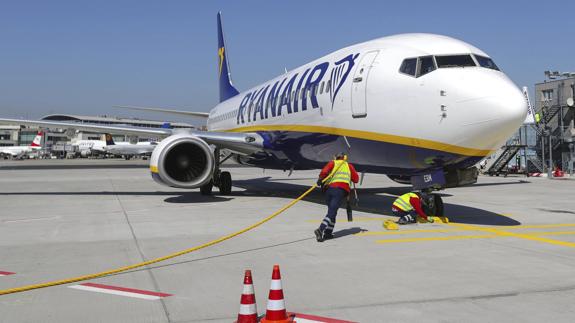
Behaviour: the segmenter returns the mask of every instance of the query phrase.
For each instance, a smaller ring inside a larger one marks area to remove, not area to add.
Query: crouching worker
[[[334,160],[329,162],[322,170],[319,176],[317,183],[319,187],[328,188],[325,192],[326,196],[326,203],[328,207],[327,213],[319,228],[314,231],[316,238],[318,242],[333,238],[333,232],[336,221],[337,212],[341,204],[350,192],[350,186],[351,182],[357,183],[359,179],[358,174],[352,164],[348,163],[346,154],[341,153],[336,155]],[[323,181],[327,178],[325,182]]]
[[[398,197],[394,202],[392,206],[392,210],[393,214],[399,217],[397,223],[402,225],[417,222],[417,216],[419,216],[426,221],[431,222],[430,220],[423,210],[423,202],[421,193],[409,192]]]

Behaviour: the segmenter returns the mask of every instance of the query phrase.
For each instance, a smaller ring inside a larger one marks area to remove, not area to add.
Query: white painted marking
[[[34,218],[27,219],[23,219],[7,220],[3,221],[3,223],[18,223],[29,222],[40,221],[58,219],[62,217],[60,216],[54,216],[52,217]]]
[[[94,287],[90,286],[78,285],[73,285],[68,287],[70,288],[87,291],[103,293],[116,295],[130,297],[143,299],[150,300],[157,300],[161,299],[161,297],[150,295],[141,294],[129,292],[114,290]]]

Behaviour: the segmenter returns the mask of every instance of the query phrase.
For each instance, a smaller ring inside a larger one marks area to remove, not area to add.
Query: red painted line
[[[335,319],[334,319],[323,317],[298,313],[289,313],[295,315],[295,319],[300,318],[305,319],[322,322],[329,323],[358,323],[356,322]]]
[[[172,296],[172,294],[161,293],[157,292],[143,290],[114,286],[101,284],[91,283],[84,283],[79,285],[85,286],[106,289],[120,291],[140,294],[161,297],[165,297]]]
[[[3,276],[12,275],[16,274],[14,272],[0,271],[0,275]]]

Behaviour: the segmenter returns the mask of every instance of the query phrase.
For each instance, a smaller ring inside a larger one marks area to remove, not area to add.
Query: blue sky
[[[203,111],[207,111],[217,103],[217,71],[216,14],[220,9],[223,14],[228,56],[235,85],[241,91],[282,73],[284,67],[290,69],[344,46],[392,34],[411,32],[426,32],[444,34],[464,40],[486,51],[505,72],[520,86],[543,81],[543,70],[575,71],[575,1],[539,2],[517,1],[235,1],[83,1],[3,1],[0,5],[0,117],[35,118],[52,113],[128,115],[151,119],[182,120],[186,119],[143,112],[120,111],[112,105],[154,106]]]

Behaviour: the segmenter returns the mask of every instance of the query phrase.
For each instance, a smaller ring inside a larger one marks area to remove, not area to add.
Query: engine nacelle
[[[161,141],[156,147],[151,155],[150,164],[153,179],[157,182],[167,186],[190,189],[199,187],[209,182],[212,178],[215,168],[215,160],[214,153],[210,146],[203,140],[189,134],[175,134]]]

